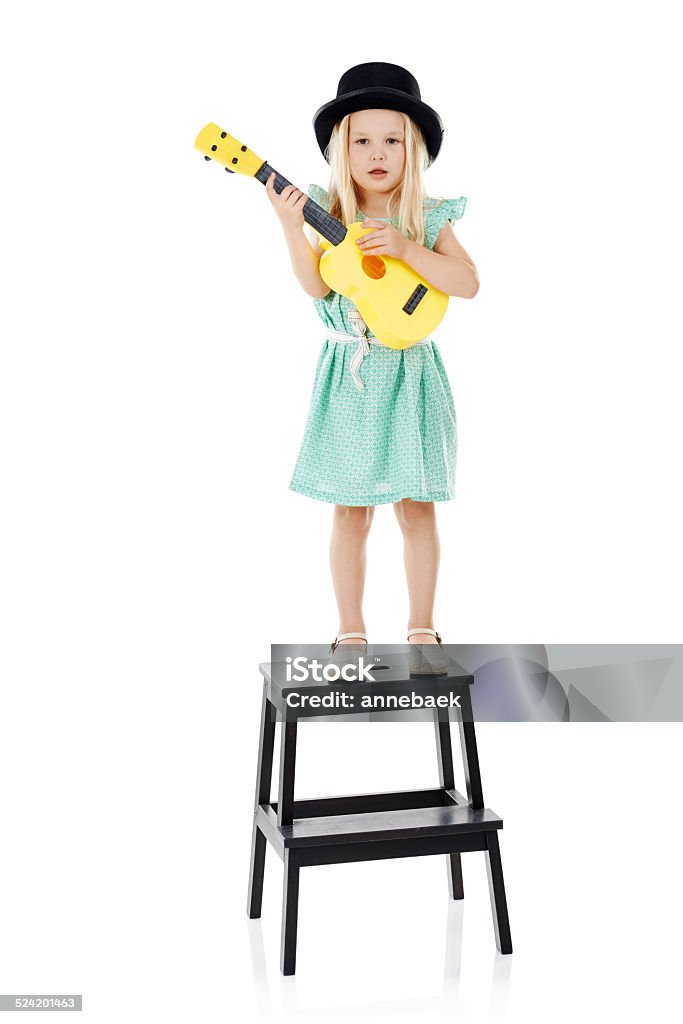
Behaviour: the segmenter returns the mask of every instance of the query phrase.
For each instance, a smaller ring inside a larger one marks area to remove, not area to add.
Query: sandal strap
[[[348,639],[358,639],[363,640],[367,643],[367,635],[363,633],[343,633],[345,634],[338,635],[331,645],[330,650],[333,653],[341,640]]]
[[[436,638],[438,643],[441,644],[442,640],[440,634],[435,630],[430,628],[418,627],[408,631],[407,636],[409,641],[411,636],[422,633],[432,635]]]

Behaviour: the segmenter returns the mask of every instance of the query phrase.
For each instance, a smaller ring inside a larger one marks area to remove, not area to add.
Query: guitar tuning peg
[[[229,173],[234,174],[235,172],[229,168],[227,167],[226,167],[223,169]]]
[[[206,161],[210,161],[211,159],[211,157],[207,155],[205,155],[205,159]]]

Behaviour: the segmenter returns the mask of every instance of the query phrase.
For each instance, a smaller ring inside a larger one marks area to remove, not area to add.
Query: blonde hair
[[[428,154],[422,132],[413,120],[403,112],[399,112],[404,122],[405,165],[403,178],[388,197],[386,217],[398,217],[398,230],[407,237],[422,244],[424,240],[424,211],[425,197],[423,173],[428,165]],[[346,114],[334,127],[325,154],[331,166],[331,178],[329,190],[329,213],[346,224],[359,220],[360,198],[351,175],[348,151],[350,120],[351,114]]]

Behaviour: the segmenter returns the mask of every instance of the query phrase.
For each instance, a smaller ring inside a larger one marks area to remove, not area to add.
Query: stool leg
[[[496,945],[501,954],[512,954],[512,946],[508,914],[498,836],[497,831],[491,831],[486,834],[487,844],[486,857],[488,878],[493,917]]]
[[[284,851],[284,874],[282,920],[281,941],[281,971],[283,975],[291,975],[295,974],[297,935],[299,881],[300,865],[298,851],[287,847]]]
[[[250,865],[247,908],[249,918],[259,918],[261,914],[266,848],[267,841],[257,824],[257,816],[260,803],[269,804],[272,773],[275,727],[275,709],[267,698],[267,688],[264,683],[260,729],[255,800]]]
[[[475,731],[469,686],[465,686],[461,695],[461,710],[459,716],[459,727],[467,794],[470,805],[474,809],[484,809],[484,803]]]
[[[460,900],[464,899],[464,888],[461,855],[460,853],[452,853],[448,855],[447,868],[449,892],[449,898],[453,900]]]
[[[278,828],[293,825],[295,773],[297,730],[297,719],[288,721],[283,721],[281,727],[281,745],[277,821]]]
[[[455,786],[450,727],[447,710],[436,708],[435,713],[435,733],[440,784],[445,789],[451,789]],[[464,890],[461,857],[460,853],[452,853],[447,855],[447,868],[449,895],[450,899],[459,900],[464,898]]]
[[[267,841],[254,820],[252,839],[251,857],[249,883],[247,911],[250,919],[261,918],[266,849]]]

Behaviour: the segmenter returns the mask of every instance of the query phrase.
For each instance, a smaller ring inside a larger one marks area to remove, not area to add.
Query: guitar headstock
[[[233,137],[229,135],[214,123],[209,123],[198,134],[194,144],[197,149],[204,154],[207,159],[215,160],[224,166],[228,171],[254,176],[265,161]]]

